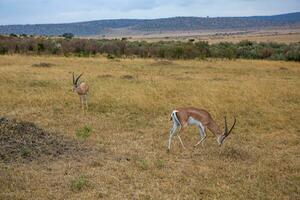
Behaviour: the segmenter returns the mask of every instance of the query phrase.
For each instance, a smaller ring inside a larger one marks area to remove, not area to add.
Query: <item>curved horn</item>
[[[84,74],[82,73],[76,78],[75,83],[75,85],[77,85],[79,78]]]
[[[75,82],[74,72],[72,74],[73,80],[73,84],[74,86]]]
[[[226,121],[226,116],[224,116],[224,134],[226,135],[228,131],[227,120]]]
[[[226,138],[228,136],[234,127],[236,123],[236,117],[234,117],[234,122],[228,133],[226,133]]]

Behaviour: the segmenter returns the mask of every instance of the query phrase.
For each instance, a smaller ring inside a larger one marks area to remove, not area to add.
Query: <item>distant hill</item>
[[[156,19],[126,19],[106,20],[102,20],[74,23],[52,24],[17,25],[4,25],[0,26],[0,34],[12,34],[10,33],[19,34],[42,35],[62,35],[63,33],[70,32],[77,36],[111,35],[111,34],[126,35],[142,33],[167,32],[181,31],[212,30],[239,30],[256,29],[278,27],[300,27],[300,12],[294,13],[270,16],[237,17],[216,17],[212,18],[208,17],[207,18],[201,17],[179,17]]]

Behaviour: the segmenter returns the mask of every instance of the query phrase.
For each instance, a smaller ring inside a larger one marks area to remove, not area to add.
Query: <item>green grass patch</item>
[[[142,159],[138,161],[137,164],[137,165],[140,169],[145,170],[149,169],[149,164],[147,160]]]
[[[155,166],[159,169],[160,169],[164,168],[165,164],[164,160],[158,159],[157,161],[156,159]]]
[[[83,126],[82,128],[78,128],[76,131],[76,136],[80,138],[84,139],[88,138],[91,134],[92,133],[92,129],[91,126],[87,125]]]
[[[81,177],[78,177],[71,181],[71,190],[74,191],[82,191],[84,187],[86,187],[88,182],[86,178],[83,176],[79,176]]]

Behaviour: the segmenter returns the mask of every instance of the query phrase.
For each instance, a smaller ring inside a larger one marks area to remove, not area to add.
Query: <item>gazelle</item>
[[[82,109],[84,109],[84,103],[86,107],[87,110],[88,108],[87,95],[89,90],[89,86],[84,82],[80,82],[80,83],[78,82],[80,78],[83,74],[82,72],[75,80],[74,72],[72,75],[73,75],[73,92],[75,92],[79,95],[80,99],[80,101]]]
[[[168,151],[170,150],[171,142],[172,138],[174,135],[178,127],[179,127],[179,132],[178,130],[177,136],[183,148],[185,149],[185,147],[180,137],[179,133],[181,129],[190,125],[196,125],[199,129],[200,139],[197,144],[194,145],[194,147],[198,146],[199,144],[203,142],[206,137],[206,134],[205,129],[208,128],[216,137],[219,146],[221,146],[225,139],[230,133],[234,127],[236,122],[236,118],[234,116],[234,122],[232,126],[228,132],[228,130],[226,118],[225,116],[225,125],[224,132],[222,132],[216,123],[212,118],[209,112],[203,109],[199,109],[192,107],[188,107],[186,108],[180,108],[172,111],[171,115],[171,119],[173,122],[173,126],[170,131],[170,134],[168,144]]]

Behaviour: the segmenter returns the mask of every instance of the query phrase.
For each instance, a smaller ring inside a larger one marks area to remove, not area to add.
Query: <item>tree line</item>
[[[13,35],[8,36],[0,35],[0,54],[21,54],[36,55],[49,54],[71,56],[69,55],[80,56],[94,56],[98,54],[102,54],[112,59],[118,57],[160,58],[165,59],[204,59],[208,58],[247,59],[264,59],[275,60],[300,61],[300,42],[288,44],[271,42],[256,42],[245,40],[238,43],[226,42],[222,42],[215,44],[209,44],[208,42],[191,40],[187,41],[163,41],[157,42],[135,41],[129,41],[125,38],[119,39],[87,39],[67,37],[48,37],[42,36],[38,37],[22,35]]]

